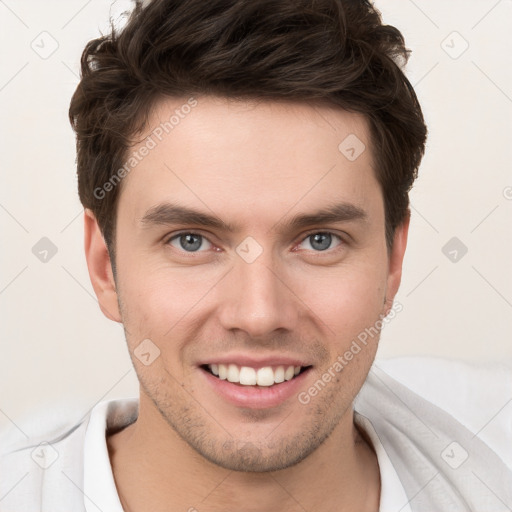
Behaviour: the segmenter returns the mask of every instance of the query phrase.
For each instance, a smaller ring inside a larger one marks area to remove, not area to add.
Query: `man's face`
[[[179,435],[193,449],[211,461],[230,469],[262,471],[288,467],[312,453],[348,416],[354,398],[366,378],[377,348],[377,335],[337,372],[332,369],[336,359],[344,354],[362,331],[371,327],[389,310],[384,301],[395,296],[400,276],[391,272],[386,247],[383,197],[374,173],[367,124],[362,116],[324,107],[282,102],[244,103],[209,97],[198,97],[196,106],[158,140],[154,133],[151,138],[156,144],[123,181],[117,212],[116,237],[117,295],[128,344],[141,386],[141,414],[150,410],[165,428],[157,435]],[[156,105],[148,133],[170,118],[186,101],[170,99]],[[306,403],[300,399],[331,367],[333,378]],[[217,219],[219,223],[204,224],[201,218],[183,219],[174,207],[186,208]],[[299,219],[329,209],[339,214],[331,219]],[[261,386],[239,384],[236,371],[241,371],[244,383],[260,378]],[[144,139],[130,150],[130,154],[152,144]],[[301,373],[289,380],[291,369],[300,365]],[[362,147],[354,135],[367,146],[356,159],[352,158]],[[337,147],[351,134],[349,148]],[[224,364],[229,376],[224,378]]]

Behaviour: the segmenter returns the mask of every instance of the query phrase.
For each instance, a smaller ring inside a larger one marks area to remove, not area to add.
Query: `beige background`
[[[6,0],[0,3],[1,64],[0,68],[1,154],[0,223],[4,240],[0,254],[0,344],[0,427],[59,401],[84,412],[101,399],[137,394],[137,382],[125,347],[122,328],[102,317],[88,278],[82,246],[82,209],[76,193],[74,138],[67,119],[68,103],[78,81],[78,61],[85,43],[106,29],[111,3],[114,16],[129,4],[120,0],[22,1]],[[461,359],[478,363],[501,361],[512,367],[512,57],[512,1],[377,0],[385,21],[400,28],[413,54],[406,71],[420,98],[430,131],[427,152],[411,197],[413,216],[401,290],[397,297],[404,309],[384,330],[378,356],[423,355]],[[42,237],[50,238],[58,252],[44,264],[31,251]],[[455,236],[468,250],[464,256],[455,246],[442,249]]]

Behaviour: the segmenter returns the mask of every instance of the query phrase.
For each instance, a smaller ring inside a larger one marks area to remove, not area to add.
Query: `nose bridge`
[[[294,296],[284,283],[279,271],[279,263],[273,256],[271,251],[256,246],[253,241],[249,240],[238,247],[233,269],[226,284],[230,289],[226,291],[221,318],[224,328],[229,329],[237,328],[245,331],[252,337],[264,336],[278,329],[293,329],[298,316],[297,305],[294,300]]]

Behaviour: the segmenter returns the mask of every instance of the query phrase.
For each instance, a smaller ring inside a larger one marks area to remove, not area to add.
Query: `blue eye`
[[[317,232],[311,234],[306,237],[302,243],[309,241],[310,247],[314,250],[318,252],[325,251],[331,248],[331,245],[333,241],[333,236],[339,240],[338,246],[343,241],[340,236],[333,233],[327,232]]]
[[[207,251],[213,247],[206,237],[200,234],[192,232],[182,232],[170,238],[167,243],[177,249],[188,253],[201,252]],[[337,247],[344,242],[340,236],[330,232],[324,232],[320,231],[311,233],[304,238],[299,247],[303,246],[303,244],[308,243],[309,247],[301,247],[304,249],[316,252],[323,252]],[[338,239],[338,243],[333,247],[334,239]],[[206,248],[204,246],[206,242]]]
[[[199,234],[188,232],[173,236],[168,242],[169,244],[178,249],[181,249],[187,252],[198,252],[205,240],[209,245],[210,244],[205,237]],[[179,247],[175,246],[174,242],[179,242]]]

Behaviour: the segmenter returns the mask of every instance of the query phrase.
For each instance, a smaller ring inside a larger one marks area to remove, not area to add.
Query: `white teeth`
[[[219,364],[218,366],[219,374],[219,378],[222,380],[226,380],[227,378],[227,366],[223,364]],[[211,370],[211,366],[210,364],[210,368]]]
[[[240,367],[234,364],[210,364],[208,366],[212,373],[217,376],[222,380],[227,380],[233,383],[238,383],[242,385],[254,386],[255,385],[267,387],[287,381],[291,380],[292,378],[300,373],[301,366],[279,366],[274,369],[269,366],[260,368],[257,370],[251,367],[242,366]]]
[[[260,386],[270,386],[274,384],[275,380],[274,376],[274,372],[271,367],[263,367],[258,370],[257,375],[257,384]]]
[[[278,366],[274,373],[274,379],[275,383],[280,383],[284,382],[285,378],[285,371],[283,366]]]
[[[293,366],[289,366],[285,371],[284,379],[287,381],[291,380],[294,376],[294,368]]]
[[[239,379],[239,383],[245,385],[255,385],[257,382],[257,376],[256,372],[253,368],[247,367],[242,367],[240,368]],[[259,370],[258,373],[259,375]]]
[[[229,382],[238,383],[240,382],[240,371],[238,367],[234,364],[231,364],[228,366],[227,379]]]

